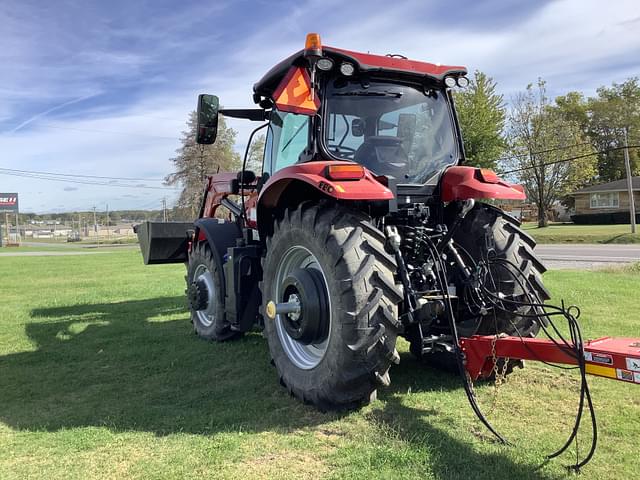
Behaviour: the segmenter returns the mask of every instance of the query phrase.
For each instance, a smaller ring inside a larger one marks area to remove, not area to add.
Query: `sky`
[[[304,46],[306,32],[319,32],[325,45],[380,54],[399,53],[418,60],[465,66],[471,71],[480,70],[493,77],[506,100],[542,76],[552,97],[576,89],[593,96],[597,87],[640,75],[640,11],[637,0],[476,1],[418,0],[414,1],[262,0],[171,1],[157,0],[84,0],[3,0],[0,4],[0,170],[21,175],[28,171],[94,176],[74,178],[79,184],[58,176],[56,181],[0,173],[0,192],[19,192],[21,211],[43,213],[91,209],[160,208],[163,197],[171,206],[179,192],[162,184],[162,179],[167,175],[189,112],[195,108],[198,93],[215,93],[226,107],[252,107],[252,85],[274,64]],[[252,123],[231,119],[228,123],[238,131],[238,152],[244,149]]]

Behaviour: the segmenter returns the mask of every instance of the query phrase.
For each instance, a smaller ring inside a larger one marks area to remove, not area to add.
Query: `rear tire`
[[[201,242],[195,245],[189,256],[187,275],[187,294],[195,281],[201,281],[207,290],[200,294],[206,299],[206,307],[202,309],[196,309],[190,302],[191,319],[195,333],[203,339],[217,341],[224,341],[236,339],[242,337],[242,332],[233,331],[225,317],[224,301],[225,297],[225,288],[224,275],[220,258],[213,254],[207,242]]]
[[[533,251],[536,244],[535,240],[519,228],[521,223],[501,210],[492,206],[480,203],[467,215],[453,237],[454,242],[471,256],[476,263],[488,255],[488,241],[492,245],[494,257],[506,260],[518,266],[527,280],[523,290],[505,270],[494,268],[492,272],[502,294],[530,302],[527,295],[535,302],[541,303],[550,298],[549,293],[542,283],[542,274],[547,270]],[[540,327],[534,318],[529,317],[535,310],[531,307],[519,307],[507,312],[496,310],[495,316],[491,313],[483,317],[472,315],[463,303],[457,310],[457,326],[459,337],[468,337],[474,335],[491,335],[502,334],[535,337]],[[422,355],[422,346],[415,332],[411,332],[408,339],[411,344],[410,350],[413,355],[424,360],[437,367],[450,371],[459,371],[454,353],[438,352]],[[509,365],[507,373],[511,372],[513,365]]]
[[[272,320],[265,316],[265,331],[271,355],[282,384],[296,397],[323,410],[347,409],[357,407],[373,398],[379,385],[389,385],[389,366],[400,361],[395,345],[399,327],[397,304],[402,300],[402,289],[394,282],[395,260],[384,251],[385,236],[371,224],[367,216],[335,204],[306,202],[299,206],[286,209],[283,217],[275,222],[273,234],[267,238],[266,255],[263,259],[263,281],[260,285],[263,301],[262,313],[269,301],[282,302],[283,289],[277,284],[288,274],[307,268],[320,272],[325,291],[318,290],[322,296],[326,292],[329,315],[325,336],[309,346],[296,341],[285,327],[286,315],[278,315]]]
[[[518,267],[522,274],[519,278],[522,286],[503,268],[492,267],[491,272],[496,284],[496,291],[520,301],[531,303],[541,303],[550,298],[550,294],[543,284],[541,275],[547,270],[534,252],[536,243],[533,238],[520,229],[520,223],[514,218],[497,208],[486,204],[478,204],[465,218],[459,229],[454,235],[454,241],[468,252],[476,262],[488,256],[487,242],[491,243],[493,250],[492,255]],[[497,310],[495,316],[491,314],[485,316],[479,321],[468,314],[464,315],[461,310],[459,317],[461,324],[476,325],[476,327],[459,328],[460,336],[468,336],[473,334],[486,335],[502,334],[535,337],[539,330],[539,322],[529,316],[535,313],[534,309],[528,306],[514,307],[509,312]]]

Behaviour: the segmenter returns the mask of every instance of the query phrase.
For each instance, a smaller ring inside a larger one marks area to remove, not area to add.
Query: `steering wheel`
[[[341,156],[345,157],[349,159],[353,159],[355,155],[356,149],[350,147],[337,145],[331,145],[330,144],[329,149],[333,153],[339,154]]]

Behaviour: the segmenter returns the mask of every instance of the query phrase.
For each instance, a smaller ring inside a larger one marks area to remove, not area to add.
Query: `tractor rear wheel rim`
[[[207,305],[205,309],[195,311],[199,321],[204,327],[209,327],[215,322],[216,295],[215,288],[212,274],[205,264],[201,264],[197,266],[193,276],[194,282],[201,280],[206,286]]]
[[[297,269],[314,269],[320,272],[325,295],[328,300],[328,312],[329,325],[327,337],[317,344],[304,344],[291,337],[285,329],[281,315],[277,315],[275,319],[276,329],[282,348],[289,359],[300,369],[309,370],[317,366],[323,359],[327,351],[330,339],[332,318],[331,307],[331,301],[326,276],[316,257],[306,248],[302,246],[292,246],[283,255],[278,266],[275,280],[275,298],[282,299],[285,280]]]

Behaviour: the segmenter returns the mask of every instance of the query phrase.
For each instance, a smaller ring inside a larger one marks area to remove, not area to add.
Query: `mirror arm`
[[[269,116],[269,112],[263,109],[220,109],[219,113],[226,117],[236,118],[243,119],[247,119],[251,121],[263,121],[267,120]]]

